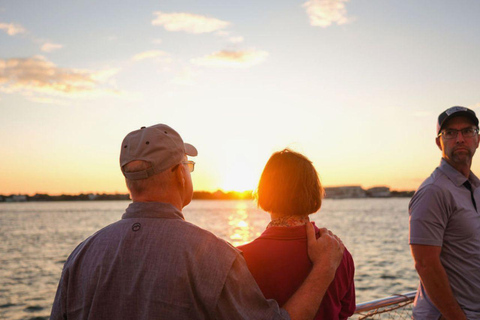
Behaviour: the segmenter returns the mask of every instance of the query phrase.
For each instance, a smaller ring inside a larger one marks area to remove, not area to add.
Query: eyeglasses
[[[196,162],[192,161],[188,160],[190,161],[183,161],[180,163],[174,166],[171,170],[172,172],[176,170],[180,164],[184,164],[188,166],[189,171],[192,172],[194,171],[195,163]]]
[[[459,132],[461,132],[463,137],[466,138],[471,138],[478,134],[479,130],[475,128],[469,127],[471,128],[466,128],[461,130],[451,129],[447,129],[438,134],[438,136],[444,135],[443,136],[444,138],[448,140],[449,139],[453,139],[457,138]]]
[[[187,165],[190,172],[193,172],[194,171],[195,163],[194,161],[186,161],[182,162],[182,164],[186,164]]]

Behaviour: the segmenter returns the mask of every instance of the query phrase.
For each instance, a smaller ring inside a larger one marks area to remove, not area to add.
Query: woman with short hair
[[[240,246],[250,270],[266,298],[273,298],[282,306],[291,297],[307,276],[312,266],[307,253],[307,238],[305,224],[310,223],[309,214],[315,213],[320,209],[324,192],[316,171],[311,161],[300,153],[287,149],[272,154],[265,167],[258,184],[257,197],[258,205],[270,214],[271,221],[262,235],[250,243]],[[342,261],[336,272],[335,278],[328,289],[316,315],[315,319],[346,319],[355,312],[354,263],[351,255],[346,248]],[[313,222],[318,239],[320,231]]]

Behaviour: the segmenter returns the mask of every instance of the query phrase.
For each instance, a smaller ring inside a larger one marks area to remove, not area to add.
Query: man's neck
[[[138,195],[131,194],[132,200],[134,202],[157,202],[168,203],[172,205],[177,208],[180,212],[182,212],[183,206],[183,200],[179,194],[159,193],[147,193],[143,194],[136,194]]]
[[[471,171],[470,172],[471,166],[471,161],[467,163],[455,163],[449,160],[450,159],[443,158],[446,162],[463,175],[468,179]]]

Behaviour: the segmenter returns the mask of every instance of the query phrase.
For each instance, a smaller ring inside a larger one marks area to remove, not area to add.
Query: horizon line
[[[92,191],[86,192],[80,191],[76,193],[50,193],[46,192],[24,193],[20,192],[8,193],[0,193],[0,196],[27,195],[26,196],[44,195],[57,196],[66,195],[70,196],[77,195],[90,195],[88,194],[97,195],[120,195],[129,194],[129,192],[124,192],[116,191],[112,192],[98,191]],[[354,187],[358,187],[364,190],[368,190],[373,188],[384,187],[389,188],[391,192],[410,192],[416,190],[404,189],[392,189],[388,186],[377,186],[366,188],[360,185],[337,185],[333,186],[324,186],[323,189],[331,188]],[[224,194],[232,193],[236,193],[241,194],[250,193],[254,194],[255,190],[244,190],[240,191],[234,190],[224,190],[220,188],[214,190],[195,190],[192,192],[201,193],[209,193],[213,194],[219,192],[226,193]]]

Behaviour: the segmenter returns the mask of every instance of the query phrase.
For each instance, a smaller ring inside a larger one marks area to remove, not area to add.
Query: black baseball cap
[[[450,119],[457,116],[464,116],[468,118],[478,127],[479,123],[479,121],[474,111],[465,107],[459,106],[455,106],[446,110],[439,115],[437,125],[437,134],[439,134],[442,129],[444,124]]]

